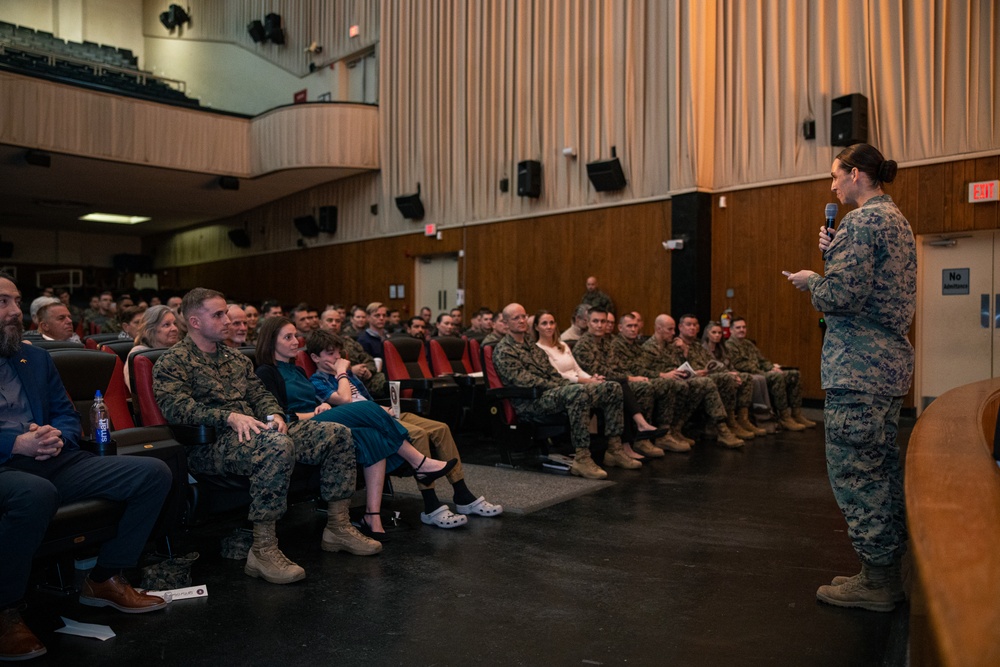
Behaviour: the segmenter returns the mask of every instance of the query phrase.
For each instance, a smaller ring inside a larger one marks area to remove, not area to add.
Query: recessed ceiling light
[[[120,224],[136,224],[148,221],[152,218],[143,216],[131,216],[102,213],[93,213],[81,216],[78,220],[101,222]]]

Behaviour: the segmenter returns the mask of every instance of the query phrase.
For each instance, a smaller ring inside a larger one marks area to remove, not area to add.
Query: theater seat
[[[446,423],[454,430],[459,426],[462,414],[462,399],[460,387],[450,378],[434,378],[425,355],[423,341],[407,336],[403,336],[384,341],[385,369],[388,380],[400,382],[401,398],[418,399],[418,412],[423,416]]]

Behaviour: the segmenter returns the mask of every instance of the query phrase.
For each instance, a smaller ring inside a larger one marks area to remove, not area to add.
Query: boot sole
[[[859,608],[876,612],[890,612],[894,610],[896,603],[891,601],[884,603],[869,601],[850,601],[842,600],[830,597],[818,591],[815,597],[820,601],[830,605],[845,608]]]
[[[590,475],[571,467],[570,470],[571,475],[576,476],[587,479],[600,480],[607,479],[607,474],[605,470],[603,476]]]
[[[344,545],[326,542],[325,541],[320,544],[323,551],[332,552],[339,552],[343,551],[354,555],[363,556],[376,555],[382,551],[382,545],[379,543],[377,548],[368,548],[364,550],[349,547]]]
[[[296,582],[305,578],[305,572],[303,571],[300,575],[296,575],[290,578],[278,578],[268,575],[262,571],[256,569],[249,566],[245,566],[244,573],[254,578],[261,578],[270,583],[282,585]]]

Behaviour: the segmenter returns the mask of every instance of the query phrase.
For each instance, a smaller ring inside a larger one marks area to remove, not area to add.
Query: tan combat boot
[[[637,440],[631,445],[634,451],[648,458],[660,458],[664,456],[664,451],[658,445],[659,439],[656,443],[652,443],[648,440]]]
[[[901,569],[901,561],[897,560],[889,567],[889,588],[895,602],[902,602],[906,600],[906,596]],[[853,576],[838,576],[833,578],[830,585],[835,587],[844,585],[852,580],[858,579],[862,577],[863,571]]]
[[[604,459],[604,463],[605,467],[617,467],[625,469],[638,469],[642,467],[641,462],[628,456],[625,452],[620,437],[613,436],[608,438],[608,444]]]
[[[815,428],[818,424],[815,422],[810,420],[803,415],[801,407],[791,408],[791,416],[793,420],[807,428]]]
[[[607,472],[598,466],[593,460],[589,448],[582,448],[576,450],[573,462],[570,467],[570,474],[590,479],[606,479],[608,476]]]
[[[719,422],[716,424],[717,432],[717,438],[719,443],[728,448],[738,448],[744,446],[744,441],[734,435],[730,430],[725,422]]]
[[[763,436],[767,434],[766,430],[755,425],[750,421],[748,408],[739,408],[737,415],[737,423],[745,430],[752,431],[757,436]]]
[[[791,410],[787,408],[782,411],[779,417],[779,422],[782,427],[783,428],[790,431],[803,431],[807,428],[792,418]]]
[[[335,552],[346,551],[352,554],[365,556],[379,553],[382,549],[381,543],[363,535],[350,523],[349,512],[349,499],[328,501],[328,522],[322,534],[321,548],[325,551]]]
[[[678,437],[675,433],[671,432],[657,439],[654,444],[660,449],[673,452],[691,452],[691,446],[687,441]]]
[[[752,439],[757,435],[753,431],[742,428],[737,422],[734,416],[730,415],[727,417],[726,424],[729,429],[736,437],[746,441]]]
[[[245,568],[245,574],[255,578],[259,577],[269,582],[277,584],[286,584],[298,581],[305,578],[305,572],[303,568],[291,561],[279,550],[275,530],[275,522],[256,522],[253,527],[254,538],[253,543],[248,553]]]
[[[686,443],[690,446],[696,444],[696,440],[686,437],[683,433],[684,422],[676,422],[671,429],[671,434],[675,440]]]
[[[832,605],[844,607],[855,607],[880,612],[888,612],[893,610],[895,606],[894,593],[890,584],[889,566],[877,567],[862,564],[862,571],[858,576],[848,578],[842,585],[828,585],[820,586],[816,594],[818,599]]]

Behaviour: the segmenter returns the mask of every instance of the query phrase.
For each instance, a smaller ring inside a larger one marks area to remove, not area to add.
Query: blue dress
[[[406,429],[387,414],[383,408],[373,402],[365,401],[336,406],[315,416],[315,420],[341,424],[351,429],[358,462],[366,468],[385,458],[387,472],[394,470],[405,462],[396,452],[408,437]],[[285,381],[289,412],[311,412],[318,403],[315,389],[302,371],[291,362],[278,362],[277,366],[281,377]]]

